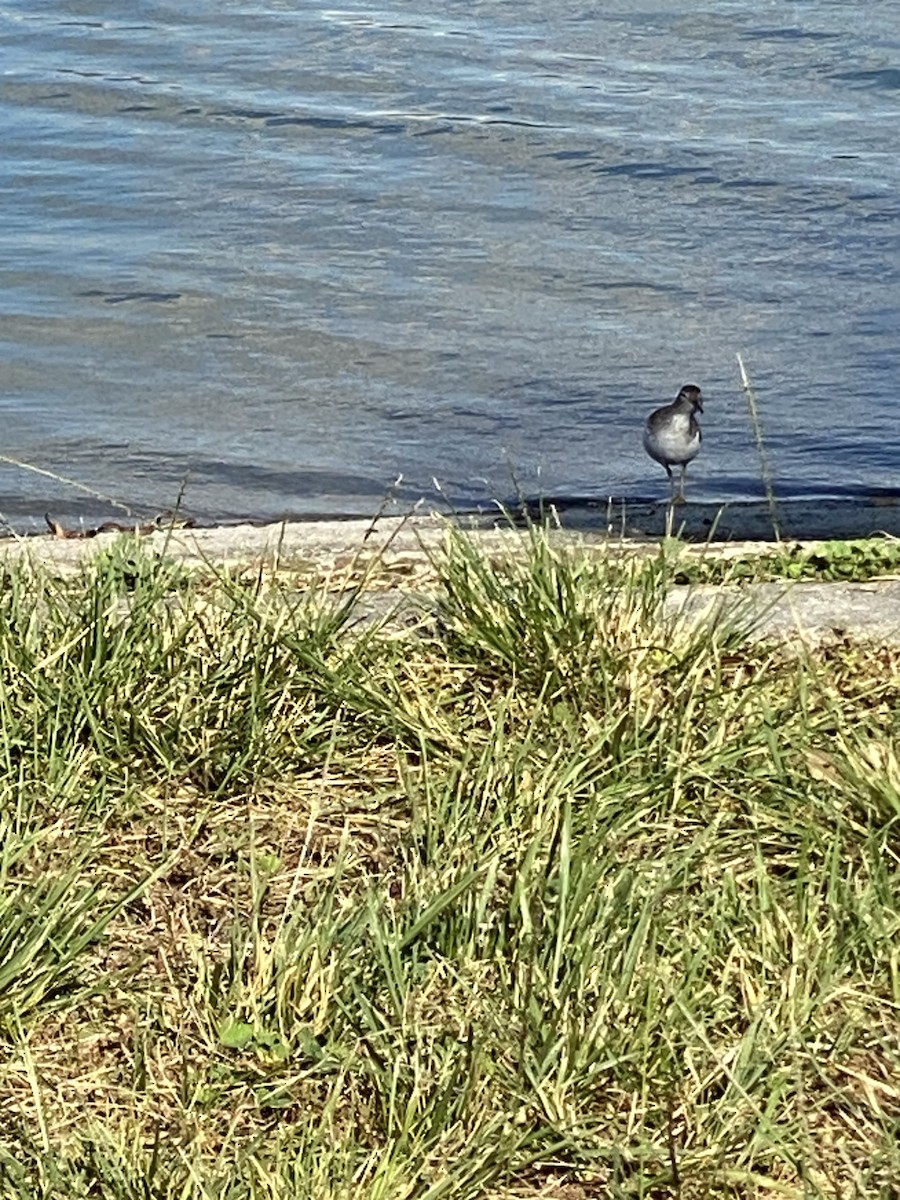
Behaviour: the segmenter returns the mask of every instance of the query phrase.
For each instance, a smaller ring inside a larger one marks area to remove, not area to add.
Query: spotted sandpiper
[[[703,412],[701,389],[689,383],[681,388],[675,401],[654,411],[647,420],[643,440],[646,451],[653,459],[665,467],[672,486],[672,504],[685,504],[684,481],[687,464],[698,455],[701,445],[701,430],[695,415],[697,411]],[[677,484],[672,470],[673,466],[680,466],[680,476]]]

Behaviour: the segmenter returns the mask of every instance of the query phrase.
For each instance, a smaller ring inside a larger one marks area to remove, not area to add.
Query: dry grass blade
[[[756,396],[745,367],[742,356],[739,352],[736,356],[741,377],[742,386],[750,414],[760,465],[761,472],[769,508],[773,531],[776,541],[781,541],[780,525],[774,489],[774,479],[765,446]]]

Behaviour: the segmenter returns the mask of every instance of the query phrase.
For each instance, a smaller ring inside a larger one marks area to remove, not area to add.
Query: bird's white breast
[[[690,413],[674,413],[662,428],[651,430],[648,426],[644,434],[644,446],[648,453],[659,462],[679,463],[691,461],[698,454],[701,444],[701,435],[697,424],[692,425]]]

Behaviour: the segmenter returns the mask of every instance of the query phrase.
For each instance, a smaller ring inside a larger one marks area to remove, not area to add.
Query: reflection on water
[[[592,12],[570,2],[423,3],[380,10],[362,2],[325,10],[282,3],[106,4],[102,20],[76,0],[34,10],[0,2],[5,181],[0,226],[3,454],[70,476],[146,511],[169,507],[184,487],[186,508],[204,518],[371,512],[399,474],[401,503],[440,487],[460,507],[524,492],[587,498],[664,494],[665,479],[640,448],[643,415],[694,379],[707,397],[704,452],[692,469],[693,496],[712,501],[760,494],[754,449],[734,359],[741,350],[757,388],[770,452],[784,495],[851,494],[897,485],[900,180],[895,150],[900,58],[890,0],[770,7],[734,0],[680,12],[639,11],[622,0]],[[102,506],[44,477],[0,464],[0,512],[9,519],[91,511]]]

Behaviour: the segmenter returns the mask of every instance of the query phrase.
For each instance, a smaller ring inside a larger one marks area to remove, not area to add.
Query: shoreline
[[[191,569],[290,573],[299,589],[314,585],[340,594],[358,586],[357,619],[363,624],[400,617],[418,597],[427,600],[439,583],[434,563],[449,529],[463,529],[491,554],[517,554],[528,549],[528,528],[469,520],[450,520],[442,514],[416,513],[407,516],[204,527],[160,528],[138,540],[141,548]],[[673,588],[669,602],[695,620],[736,604],[753,615],[754,636],[811,641],[848,636],[900,643],[900,579],[889,576],[863,582],[794,580],[689,585]],[[127,533],[119,529],[89,537],[61,538],[48,534],[0,542],[0,559],[6,562],[29,562],[63,576],[72,575]],[[655,553],[661,540],[647,532],[651,522],[626,523],[623,533],[598,526],[595,512],[593,522],[565,520],[550,535],[557,545],[599,552],[610,549],[638,555]],[[747,537],[689,543],[683,548],[686,556],[709,556],[726,560],[766,555],[779,545],[771,538]],[[816,516],[824,537],[804,539],[784,538],[783,543],[813,545],[834,536],[827,509],[821,506],[797,515],[807,530],[814,529]],[[900,506],[870,506],[871,532],[900,536]],[[757,512],[742,532],[756,532],[764,514]],[[710,517],[698,509],[689,514],[696,528]],[[655,506],[648,514],[656,521],[665,521],[665,506]],[[876,516],[891,519],[875,525]]]
[[[75,547],[103,545],[112,534],[137,532],[178,545],[228,558],[268,554],[278,542],[292,552],[319,551],[326,545],[335,553],[348,553],[365,541],[377,546],[398,538],[405,547],[411,533],[416,544],[436,541],[447,526],[459,526],[482,536],[505,536],[540,518],[542,511],[558,524],[561,537],[572,536],[590,543],[648,544],[671,534],[688,543],[724,547],[747,543],[776,546],[779,542],[814,542],[858,539],[880,535],[900,538],[900,492],[866,499],[804,499],[777,502],[777,532],[770,507],[764,500],[718,504],[690,502],[676,509],[669,529],[669,505],[664,501],[587,501],[579,499],[529,500],[514,508],[455,513],[439,509],[414,508],[402,514],[392,510],[367,516],[261,518],[209,523],[166,524],[170,514],[155,518],[156,523],[117,517],[114,529],[62,522],[66,533],[55,534],[48,529],[20,533],[13,530],[0,538],[0,555],[7,555],[12,547]],[[48,552],[50,560],[80,558],[81,551]]]

